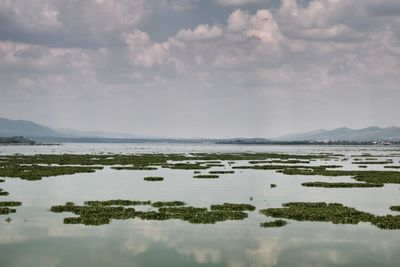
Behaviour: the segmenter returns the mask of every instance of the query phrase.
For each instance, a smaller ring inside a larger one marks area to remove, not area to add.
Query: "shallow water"
[[[367,223],[355,225],[337,225],[321,222],[298,222],[290,220],[287,226],[280,228],[261,228],[259,224],[271,219],[259,214],[259,208],[280,207],[282,203],[292,201],[315,201],[336,202],[376,214],[397,214],[389,210],[390,206],[400,204],[400,185],[386,185],[382,188],[349,188],[343,189],[302,187],[301,183],[307,181],[352,181],[350,177],[294,176],[284,175],[271,170],[235,170],[235,174],[222,174],[219,179],[193,179],[193,170],[174,170],[161,168],[151,171],[113,170],[107,167],[96,172],[45,178],[39,181],[28,181],[9,177],[0,186],[11,194],[6,197],[1,197],[1,201],[10,200],[22,201],[23,205],[17,208],[17,214],[11,214],[12,222],[8,223],[3,220],[9,215],[0,215],[0,266],[32,267],[73,266],[375,266],[400,266],[400,230],[381,230]],[[177,220],[163,221],[143,221],[139,219],[113,220],[111,224],[99,226],[63,225],[63,217],[70,217],[68,213],[56,214],[48,211],[51,206],[71,201],[81,205],[86,200],[103,200],[115,198],[137,200],[182,200],[193,206],[206,206],[225,202],[253,204],[257,210],[249,213],[249,218],[242,221],[227,221],[209,225],[196,225]],[[166,153],[260,151],[295,153],[339,153],[348,156],[356,154],[369,153],[377,155],[399,153],[399,147],[283,146],[182,145],[131,144],[68,144],[57,146],[14,146],[0,147],[0,155],[18,153],[30,154],[41,153]],[[342,165],[347,169],[358,169],[349,161],[331,161],[327,163]],[[163,182],[143,182],[144,176],[164,176]],[[390,156],[394,161],[393,165],[399,165],[399,156]],[[224,167],[213,167],[212,171],[229,169],[229,164]],[[372,165],[367,169],[383,169],[382,165]],[[277,188],[269,188],[272,183],[276,184]],[[239,162],[235,165],[242,165],[246,162]]]

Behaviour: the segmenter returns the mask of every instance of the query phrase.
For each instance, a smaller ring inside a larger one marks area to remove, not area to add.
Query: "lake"
[[[1,201],[17,200],[22,202],[16,213],[0,216],[0,266],[31,267],[112,266],[252,266],[400,266],[400,230],[382,230],[368,222],[361,222],[357,224],[334,224],[330,222],[300,221],[288,219],[285,227],[262,228],[259,224],[272,219],[259,213],[260,209],[280,207],[285,202],[335,202],[377,215],[400,214],[388,208],[394,205],[400,205],[400,184],[386,184],[382,187],[364,188],[327,188],[305,187],[301,183],[314,181],[337,182],[355,182],[348,176],[330,177],[326,176],[288,175],[272,170],[236,169],[234,174],[221,174],[218,179],[193,179],[194,171],[189,169],[158,168],[154,170],[116,170],[104,165],[104,168],[93,173],[80,173],[43,178],[35,181],[7,177],[0,185],[10,195],[1,197]],[[97,155],[171,153],[250,153],[261,152],[299,154],[303,155],[329,153],[341,155],[327,159],[312,160],[310,166],[338,164],[341,170],[385,170],[384,164],[370,164],[364,169],[353,163],[356,155],[369,153],[372,160],[391,159],[394,165],[400,165],[400,146],[248,146],[201,144],[64,144],[55,146],[0,146],[0,156],[18,154],[26,155],[47,154],[90,154]],[[247,203],[255,206],[256,210],[247,212],[248,218],[241,220],[230,220],[207,224],[195,224],[179,219],[156,221],[136,218],[124,220],[113,220],[108,224],[100,225],[64,224],[62,219],[72,214],[50,212],[50,207],[71,201],[80,205],[86,200],[107,200],[111,199],[166,201],[179,200],[196,207],[207,207],[214,204],[229,203]],[[222,166],[215,166],[200,172],[232,170],[232,166],[249,166],[248,160],[239,160],[232,164],[222,160]],[[162,182],[147,182],[142,179],[147,176],[165,177]],[[11,222],[4,221],[9,217]]]

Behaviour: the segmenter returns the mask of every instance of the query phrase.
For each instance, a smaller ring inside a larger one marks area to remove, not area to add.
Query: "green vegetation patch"
[[[157,170],[157,168],[156,167],[146,166],[126,166],[120,167],[115,166],[111,167],[111,169],[118,170]]]
[[[261,213],[269,217],[291,219],[299,221],[308,221],[331,222],[335,224],[357,224],[360,222],[368,222],[381,229],[400,229],[400,216],[387,215],[383,216],[379,216],[368,213],[367,212],[359,211],[354,208],[344,206],[338,203],[312,202],[290,202],[282,205],[282,208],[269,208],[260,210]]]
[[[157,208],[162,207],[169,207],[178,206],[182,206],[186,205],[186,203],[181,201],[157,201],[152,204],[152,206]]]
[[[21,206],[22,204],[21,202],[15,201],[1,201],[0,203],[0,207],[12,207]]]
[[[26,180],[39,180],[44,177],[56,176],[63,175],[69,175],[77,173],[90,173],[94,172],[99,169],[101,169],[104,167],[97,167],[93,166],[89,167],[75,166],[52,166],[32,165],[26,166],[28,165],[6,165],[0,168],[0,177],[17,177]]]
[[[364,165],[375,164],[383,165],[381,164],[390,164],[394,162],[392,161],[355,161],[357,162],[352,162],[352,164],[360,164]]]
[[[400,211],[400,205],[396,205],[398,206],[392,206],[391,205],[390,210],[395,211]]]
[[[144,180],[147,181],[161,181],[165,179],[163,177],[159,177],[151,176],[149,177],[144,177]]]
[[[124,206],[143,205],[150,205],[151,203],[151,201],[137,201],[127,200],[117,199],[115,200],[97,201],[85,201],[84,203],[85,205],[98,206]]]
[[[138,218],[144,220],[164,220],[177,219],[196,224],[211,224],[228,220],[242,220],[248,217],[248,214],[238,209],[233,206],[229,209],[224,209],[210,210],[205,207],[200,207],[184,206],[185,202],[179,201],[155,202],[151,205],[159,210],[137,211],[134,208],[126,207],[128,204],[145,203],[140,201],[118,200],[108,200],[106,201],[88,201],[82,206],[76,205],[72,202],[68,202],[64,205],[52,206],[50,210],[55,213],[68,212],[72,212],[79,217],[70,217],[64,218],[63,223],[68,224],[101,225],[108,224],[114,219],[129,219]],[[122,206],[113,206],[118,203]],[[234,205],[247,205],[245,204],[231,204]],[[249,207],[245,206],[245,209],[249,210]]]
[[[277,164],[307,164],[311,162],[308,160],[288,159],[290,160],[263,160],[253,161],[249,161],[249,164],[268,164],[272,163]]]
[[[303,185],[301,186],[310,187],[315,187],[334,188],[359,188],[378,187],[383,187],[384,185],[380,183],[358,183],[338,182],[306,182],[301,184]]]
[[[169,165],[169,168],[172,169],[181,169],[196,170],[200,169],[200,170],[204,169],[208,169],[211,167],[209,166],[205,166],[200,164],[190,163],[175,163],[177,164],[173,164]]]
[[[193,178],[206,179],[215,179],[220,177],[217,175],[213,175],[209,174],[211,175],[197,175],[193,176]]]
[[[6,207],[0,207],[0,215],[6,215],[11,213],[15,213],[16,211],[17,210],[12,208]]]
[[[279,219],[277,220],[261,223],[260,226],[265,228],[278,227],[282,227],[288,224],[287,221]]]
[[[3,190],[3,189],[0,188],[0,196],[6,196],[10,194],[8,192]]]
[[[255,210],[255,206],[249,204],[245,204],[227,203],[223,203],[225,204],[215,205],[211,205],[211,210],[228,211],[253,211]]]

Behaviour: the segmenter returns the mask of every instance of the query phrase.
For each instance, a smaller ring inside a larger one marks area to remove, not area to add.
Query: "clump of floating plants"
[[[219,178],[219,177],[218,175],[214,175],[211,174],[207,175],[197,175],[193,176],[193,178],[208,179],[212,179]]]
[[[6,196],[10,194],[8,192],[3,190],[3,189],[0,188],[0,196]]]
[[[396,171],[375,171],[347,170],[330,170],[327,168],[334,168],[336,165],[309,166],[298,166],[294,165],[290,166],[280,165],[254,165],[252,166],[236,166],[232,168],[237,169],[247,169],[270,170],[274,170],[278,172],[288,175],[316,175],[336,177],[337,176],[350,176],[357,181],[376,184],[382,184],[389,183],[400,184],[400,172]]]
[[[271,163],[275,163],[282,164],[280,163],[287,164],[306,164],[310,163],[310,160],[302,160],[294,159],[291,159],[287,160],[263,160],[253,161],[249,161],[249,164],[256,164]]]
[[[124,167],[118,166],[114,166],[112,167],[111,168],[111,169],[118,170],[157,170],[157,168],[156,167],[146,166],[122,166]]]
[[[177,164],[173,164],[169,165],[169,168],[172,169],[187,169],[192,170],[203,169],[207,169],[211,167],[209,166],[205,166],[200,164],[192,163],[175,163]]]
[[[228,220],[243,220],[249,216],[242,210],[254,210],[256,207],[246,204],[239,204],[225,203],[222,205],[214,205],[209,209],[205,207],[199,207],[185,206],[185,202],[177,201],[155,202],[150,205],[157,210],[137,211],[131,206],[136,205],[149,205],[152,202],[148,201],[119,200],[93,201],[86,201],[83,206],[76,205],[72,202],[68,202],[64,205],[53,206],[50,210],[56,213],[71,212],[79,217],[68,217],[63,220],[65,224],[101,225],[110,223],[114,219],[130,219],[137,218],[145,220],[164,220],[177,219],[189,222],[195,224],[211,224]]]
[[[0,183],[2,182],[6,182],[5,181],[4,179],[0,179]]]
[[[389,164],[394,162],[390,160],[386,160],[388,161],[356,161],[351,163],[354,164],[360,164],[364,165],[373,164]]]
[[[384,166],[384,168],[389,168],[396,169],[400,169],[400,166],[396,165],[392,165],[394,166]]]
[[[16,177],[27,180],[39,180],[43,177],[55,176],[62,175],[68,175],[78,173],[90,173],[94,172],[99,169],[101,169],[104,167],[97,167],[93,166],[89,167],[75,166],[53,166],[31,165],[4,165],[0,170],[0,177]]]
[[[144,177],[144,180],[147,181],[161,181],[165,179],[163,177],[159,177],[151,176],[149,177]]]
[[[159,201],[155,202],[151,204],[152,206],[157,208],[162,207],[166,207],[166,206],[170,207],[175,206],[182,206],[186,205],[186,203],[182,201]]]
[[[261,223],[260,226],[265,228],[278,227],[282,227],[286,225],[287,225],[287,221],[279,219],[277,220]]]
[[[6,215],[11,213],[15,213],[16,211],[16,209],[14,208],[9,208],[12,207],[21,206],[22,204],[21,202],[13,201],[3,201],[1,202],[0,203],[0,215]]]
[[[21,202],[15,201],[0,201],[0,207],[10,207],[21,206],[22,204]]]
[[[395,211],[400,211],[400,205],[396,205],[398,206],[392,206],[391,205],[390,210]]]
[[[277,185],[272,183],[271,185],[270,183],[270,188],[274,188],[278,186]]]
[[[301,184],[303,185],[301,186],[310,187],[315,187],[334,188],[359,188],[378,187],[383,187],[384,185],[380,183],[363,183],[335,182],[305,182]]]
[[[357,224],[360,222],[368,222],[381,229],[400,229],[400,216],[387,215],[383,216],[378,216],[365,212],[356,210],[355,208],[347,207],[341,204],[337,203],[313,202],[290,202],[282,205],[282,208],[269,208],[260,210],[260,213],[275,218],[282,218],[300,221],[310,221],[331,222],[335,224]]]
[[[84,203],[85,205],[98,206],[124,206],[143,205],[150,205],[151,203],[151,201],[135,201],[127,200],[117,199],[115,200],[97,201],[85,201]]]
[[[209,171],[209,174],[233,174],[236,172],[232,171]]]
[[[211,210],[228,211],[254,211],[256,207],[250,204],[241,204],[223,203],[225,204],[215,205],[211,205]]]

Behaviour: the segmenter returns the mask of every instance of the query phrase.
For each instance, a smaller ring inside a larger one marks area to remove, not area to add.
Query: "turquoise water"
[[[10,195],[0,200],[20,200],[24,204],[17,209],[17,214],[0,215],[0,266],[32,267],[93,266],[316,266],[400,266],[400,230],[381,230],[367,223],[355,225],[336,225],[329,223],[298,222],[290,220],[287,226],[280,228],[261,228],[259,224],[271,219],[258,214],[260,208],[279,207],[282,203],[292,201],[315,201],[336,202],[376,214],[396,213],[389,210],[390,205],[400,205],[400,185],[386,185],[382,188],[361,188],[331,189],[302,187],[301,183],[307,181],[353,181],[347,177],[289,176],[265,170],[235,170],[235,174],[224,174],[218,179],[193,179],[193,170],[160,169],[153,171],[118,171],[106,167],[102,170],[89,173],[44,178],[38,182],[11,178],[0,184]],[[225,202],[253,204],[258,208],[245,220],[220,222],[213,225],[196,225],[177,220],[161,221],[143,221],[139,219],[113,220],[111,224],[99,226],[63,225],[63,217],[69,217],[69,213],[57,214],[48,211],[51,206],[71,201],[80,204],[87,200],[103,200],[116,198],[138,200],[182,200],[193,206],[207,206]],[[174,152],[263,151],[297,153],[308,153],[331,152],[349,155],[362,153],[383,154],[400,153],[396,147],[345,147],[257,146],[175,145],[68,144],[59,146],[27,147],[16,146],[0,147],[0,154],[23,153],[27,154],[44,153],[131,153]],[[143,176],[164,176],[163,182],[143,182]],[[332,161],[328,164],[344,164],[346,169],[357,168],[349,162]],[[215,167],[211,170],[230,169],[226,162],[224,167]],[[3,220],[8,216],[13,219],[9,224]],[[400,159],[392,156],[397,166]],[[277,184],[277,188],[270,188],[271,183]],[[370,166],[378,169],[383,166]],[[247,163],[238,161],[237,165]]]

